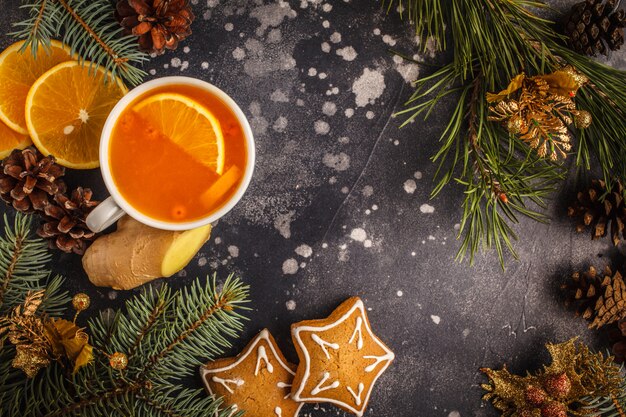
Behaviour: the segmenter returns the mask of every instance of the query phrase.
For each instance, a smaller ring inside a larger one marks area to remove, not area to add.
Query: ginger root
[[[108,287],[118,290],[126,290],[134,288],[160,277],[168,277],[183,269],[191,260],[209,238],[211,230],[210,225],[187,231],[167,231],[152,228],[141,223],[126,215],[118,223],[117,231],[99,238],[88,248],[82,260],[83,266],[90,280],[94,285]]]

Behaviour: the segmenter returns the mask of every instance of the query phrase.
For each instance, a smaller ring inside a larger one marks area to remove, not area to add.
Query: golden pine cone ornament
[[[626,12],[622,9],[618,9],[618,0],[586,0],[574,5],[566,16],[563,24],[570,48],[580,53],[592,56],[599,54],[607,55],[609,50],[614,51],[620,49],[624,42],[624,28],[626,24]]]
[[[65,168],[55,163],[54,156],[44,156],[35,148],[31,146],[23,150],[16,149],[0,163],[0,197],[18,211],[29,213],[38,210],[42,210],[48,205],[55,194],[65,192],[66,188],[65,183],[60,179],[65,173]]]
[[[587,191],[578,193],[577,198],[573,205],[568,208],[568,216],[574,218],[578,218],[579,222],[576,227],[577,232],[583,232],[586,227],[591,227],[593,240],[606,236],[610,227],[610,236],[613,243],[616,247],[624,238],[624,230],[626,222],[626,206],[624,199],[626,196],[623,185],[620,181],[615,181],[610,190],[608,190],[606,182],[601,180],[593,180],[590,187]]]
[[[44,211],[44,222],[36,232],[41,237],[49,240],[51,247],[55,247],[67,253],[75,253],[80,255],[84,254],[90,241],[95,238],[95,233],[88,228],[85,222],[87,216],[99,202],[92,200],[92,191],[86,188],[79,187],[72,192],[71,198],[59,193],[55,196],[54,203],[47,206]]]
[[[161,54],[167,49],[173,50],[177,48],[179,42],[191,35],[191,25],[195,17],[188,0],[118,0],[116,7],[115,16],[123,28],[125,34],[131,34],[137,36],[139,45],[142,50],[151,53]]]

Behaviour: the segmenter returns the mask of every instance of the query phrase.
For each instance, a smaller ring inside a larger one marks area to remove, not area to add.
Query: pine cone
[[[563,21],[565,32],[568,37],[568,45],[577,52],[591,56],[595,56],[599,53],[605,55],[609,54],[607,48],[613,51],[618,50],[624,42],[624,28],[626,24],[626,14],[623,9],[616,10],[617,0],[586,0],[574,5]]]
[[[72,194],[70,198],[63,194],[57,194],[54,199],[54,204],[50,204],[45,208],[43,217],[44,222],[37,231],[38,235],[49,240],[51,247],[56,247],[61,250],[68,253],[73,252],[82,256],[90,241],[94,240],[95,234],[87,226],[85,222],[86,217],[99,202],[91,200],[92,195],[92,191],[87,188],[78,187]]]
[[[593,316],[596,303],[601,293],[601,285],[606,276],[608,279],[613,274],[609,268],[605,269],[604,274],[599,274],[594,267],[590,267],[588,271],[582,273],[576,272],[572,275],[571,280],[561,286],[561,288],[566,294],[566,298],[565,302],[566,306],[574,308],[576,315],[588,320]]]
[[[124,29],[125,34],[131,34],[139,37],[139,45],[142,50],[152,53],[162,54],[166,48],[172,50],[176,49],[179,42],[185,39],[192,33],[190,27],[195,17],[191,10],[188,0],[118,0],[116,8],[116,18]]]
[[[579,192],[577,196],[577,200],[572,206],[568,208],[568,217],[579,217],[581,221],[575,229],[579,232],[583,232],[586,226],[592,226],[592,239],[597,239],[606,236],[610,223],[611,233],[611,239],[614,245],[618,245],[625,236],[624,230],[626,221],[626,205],[624,201],[625,196],[624,189],[620,181],[616,181],[608,194],[606,184],[603,180],[593,180],[590,189],[585,192]]]
[[[65,184],[60,178],[65,174],[65,169],[56,163],[53,156],[44,156],[32,146],[22,150],[15,149],[0,165],[0,197],[17,210],[23,212],[32,212],[36,210],[43,210],[49,203],[50,197],[56,194],[65,192],[66,188]]]

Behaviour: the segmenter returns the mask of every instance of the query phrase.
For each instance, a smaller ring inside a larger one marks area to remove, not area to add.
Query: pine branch
[[[487,121],[489,110],[484,98],[486,93],[503,89],[515,75],[521,72],[531,75],[548,73],[569,64],[590,78],[592,83],[580,90],[576,100],[579,109],[591,112],[594,122],[586,131],[574,130],[579,139],[576,149],[576,162],[590,169],[593,158],[601,165],[608,183],[613,178],[626,178],[626,135],[626,117],[626,72],[612,69],[573,52],[563,46],[563,41],[551,22],[536,16],[530,9],[546,7],[542,2],[521,0],[472,0],[448,2],[441,0],[389,0],[386,5],[400,5],[428,36],[444,37],[432,28],[443,27],[431,11],[446,8],[444,26],[448,27],[453,49],[453,60],[430,75],[415,81],[415,92],[398,114],[407,118],[403,126],[416,117],[427,118],[442,100],[456,100],[450,121],[441,135],[441,147],[432,159],[439,164],[433,198],[453,180],[465,188],[460,235],[462,241],[457,258],[461,260],[468,254],[471,263],[479,249],[495,248],[503,268],[506,251],[516,256],[511,240],[516,238],[513,228],[520,214],[538,221],[548,221],[541,211],[559,181],[564,178],[566,166],[537,157],[529,146],[494,122]]]
[[[583,415],[592,415],[596,417],[626,417],[626,378],[622,377],[623,381],[618,395],[613,395],[606,397],[585,398],[585,405],[581,411]]]
[[[221,354],[230,346],[229,339],[238,335],[244,318],[239,312],[247,301],[248,288],[230,275],[219,290],[215,275],[204,284],[198,280],[185,289],[173,291],[166,285],[157,290],[150,286],[142,293],[127,301],[125,311],[112,314],[101,313],[98,318],[90,320],[88,332],[96,354],[95,363],[80,370],[75,376],[69,375],[56,361],[32,380],[27,380],[15,394],[8,393],[0,404],[0,414],[11,409],[19,409],[23,417],[51,417],[64,416],[99,417],[103,415],[124,417],[129,415],[172,417],[176,416],[197,417],[209,415],[230,416],[233,410],[218,411],[222,401],[206,395],[205,390],[183,388],[180,383],[181,379],[197,372],[200,364]],[[106,355],[116,352],[127,353],[128,365],[122,372],[111,369]],[[11,408],[15,403],[20,408]],[[0,365],[0,376],[3,369]]]
[[[114,18],[114,4],[108,0],[26,0],[22,6],[28,11],[29,16],[26,20],[12,24],[17,29],[13,34],[16,38],[25,40],[23,49],[30,47],[35,56],[40,45],[49,47],[51,38],[60,37],[72,48],[72,53],[77,53],[82,63],[89,62],[90,67],[102,67],[132,85],[138,85],[146,74],[136,66],[147,60],[147,55],[139,51],[135,36],[122,36],[122,29]]]

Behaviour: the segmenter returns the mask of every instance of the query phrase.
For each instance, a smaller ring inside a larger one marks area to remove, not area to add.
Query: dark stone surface
[[[559,281],[573,270],[593,263],[600,268],[619,255],[606,241],[590,242],[587,235],[577,235],[563,212],[576,184],[573,174],[547,211],[555,220],[547,225],[523,220],[517,229],[523,238],[515,245],[521,260],[508,259],[503,273],[493,252],[478,256],[475,267],[453,261],[458,247],[455,226],[461,217],[461,188],[452,185],[431,202],[429,198],[435,167],[428,159],[438,147],[437,140],[449,116],[449,105],[442,105],[427,122],[417,121],[399,130],[401,119],[391,117],[411,95],[410,78],[430,72],[429,66],[395,62],[390,48],[412,56],[418,49],[409,24],[392,15],[386,17],[375,1],[355,0],[267,2],[243,0],[195,1],[194,35],[176,51],[151,60],[146,66],[152,77],[180,74],[211,81],[234,97],[251,120],[256,135],[258,158],[255,176],[243,201],[216,225],[211,240],[183,272],[167,281],[177,288],[216,270],[222,278],[233,271],[251,285],[253,310],[245,332],[230,353],[237,353],[257,331],[268,326],[291,361],[297,359],[288,333],[291,322],[325,316],[343,299],[356,294],[364,299],[374,331],[396,352],[397,360],[381,378],[372,395],[368,416],[388,417],[497,415],[480,401],[481,366],[496,367],[506,362],[513,371],[537,367],[547,357],[542,344],[577,336],[602,347],[600,338],[559,304],[556,288]],[[86,291],[95,302],[91,312],[120,305],[137,291],[117,292],[91,286],[76,256],[55,255],[55,271],[66,276],[70,292]],[[68,174],[68,182],[92,187],[100,198],[107,196],[97,170]],[[8,23],[18,17],[17,0],[3,1],[2,30],[8,32]],[[302,416],[344,415],[330,405],[305,406]],[[609,62],[626,68],[625,53],[615,53]],[[574,1],[553,2],[557,9],[566,9]],[[435,61],[443,58],[420,54],[418,60]],[[11,43],[10,36],[1,36],[1,48]],[[287,274],[291,262],[299,265],[295,274]],[[358,86],[364,74],[372,84]]]

